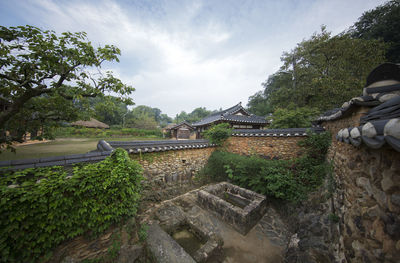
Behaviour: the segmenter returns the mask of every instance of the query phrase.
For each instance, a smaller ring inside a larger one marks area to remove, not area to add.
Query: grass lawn
[[[100,139],[96,138],[61,138],[56,140],[40,143],[32,144],[16,146],[16,154],[9,151],[5,151],[0,154],[0,160],[6,160],[25,159],[46,157],[55,156],[86,153],[96,149],[97,144]],[[144,140],[161,140],[159,139],[152,139],[136,137],[126,138],[108,138],[104,140],[111,141],[121,141]]]

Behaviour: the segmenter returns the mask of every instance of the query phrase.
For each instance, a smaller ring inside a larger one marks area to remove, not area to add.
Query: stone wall
[[[239,154],[244,155],[253,155],[253,154],[269,159],[288,159],[295,158],[301,155],[302,149],[297,143],[305,138],[296,136],[290,137],[285,136],[279,137],[238,137],[234,136],[229,138],[226,144],[228,151]]]
[[[369,108],[360,108],[347,117],[337,120],[323,123],[324,127],[333,133],[332,144],[327,157],[334,162],[334,171],[337,187],[334,202],[336,212],[340,219],[339,226],[340,231],[339,256],[346,262],[400,262],[400,153],[388,147],[383,147],[379,149],[372,149],[362,144],[359,148],[337,141],[334,137],[341,128],[359,125],[359,119]]]
[[[144,167],[144,174],[147,179],[147,183],[144,194],[145,200],[149,201],[156,202],[172,198],[195,188],[199,185],[194,179],[193,176],[205,165],[209,157],[216,148],[210,147],[206,148],[194,149],[188,149],[172,151],[137,154],[130,154],[131,158],[138,161]]]
[[[191,190],[199,186],[197,182],[192,180],[194,175],[205,165],[210,155],[217,148],[208,146],[204,148],[186,149],[179,149],[166,151],[152,152],[137,152],[130,155],[132,159],[136,160],[144,167],[144,174],[147,179],[147,184],[144,195],[146,200],[153,202],[157,202],[171,198]],[[304,135],[300,136],[258,137],[247,137],[233,136],[228,139],[226,146],[226,150],[235,153],[246,155],[255,154],[270,159],[287,159],[294,158],[301,155],[301,147],[297,146],[297,142],[304,139]]]

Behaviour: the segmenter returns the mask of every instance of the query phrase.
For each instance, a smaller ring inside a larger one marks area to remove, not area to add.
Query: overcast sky
[[[310,37],[314,32],[319,31],[322,24],[335,34],[341,32],[350,26],[366,11],[386,1],[374,0],[257,0],[252,1],[230,0],[191,1],[157,0],[122,0],[118,1],[106,0],[81,1],[75,0],[54,1],[50,0],[0,0],[0,24],[4,26],[31,25],[60,32],[69,31],[73,32],[84,31],[95,46],[109,44],[115,45],[121,49],[120,63],[107,64],[106,68],[110,69],[126,83],[137,88],[132,97],[136,105],[145,105],[158,108],[171,117],[183,110],[189,112],[198,107],[205,107],[210,110],[229,107],[241,102],[246,106],[249,96],[262,89],[261,84],[281,66],[280,57],[284,51],[290,51],[299,42]]]

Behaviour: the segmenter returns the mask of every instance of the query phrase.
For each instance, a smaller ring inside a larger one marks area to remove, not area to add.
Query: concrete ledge
[[[195,263],[192,257],[173,239],[163,230],[157,224],[153,224],[149,226],[147,239],[147,243],[150,251],[153,256],[158,263],[174,263],[178,262],[183,263]]]

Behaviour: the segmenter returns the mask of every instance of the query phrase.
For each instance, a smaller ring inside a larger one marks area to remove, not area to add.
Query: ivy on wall
[[[36,169],[29,169],[18,171],[0,178],[0,253],[2,262],[33,262],[45,259],[50,255],[51,249],[61,242],[85,233],[97,235],[122,218],[136,215],[140,196],[143,169],[137,162],[130,159],[126,151],[118,148],[110,157],[101,162],[73,168],[72,175],[68,175],[65,169],[61,167],[55,167]]]

